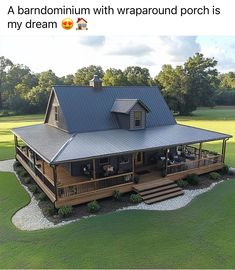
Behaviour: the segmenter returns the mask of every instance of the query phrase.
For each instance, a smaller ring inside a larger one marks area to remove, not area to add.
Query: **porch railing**
[[[34,167],[33,163],[29,157],[27,157],[21,149],[17,147],[16,152],[29,167],[34,173],[44,184],[47,188],[55,194],[55,187],[52,183],[52,181],[50,181],[46,175],[44,175],[42,171],[38,168],[36,166]]]
[[[124,173],[126,174],[112,176],[95,180],[89,180],[86,182],[79,183],[75,184],[71,184],[62,186],[58,186],[58,197],[61,198],[76,196],[79,194],[90,192],[114,186],[132,182],[132,177],[133,173],[131,172],[129,173]]]
[[[198,159],[191,161],[189,161],[182,163],[175,164],[167,166],[167,175],[188,170],[202,167],[218,163],[222,163],[223,161],[222,155],[215,155],[215,156],[204,158]]]

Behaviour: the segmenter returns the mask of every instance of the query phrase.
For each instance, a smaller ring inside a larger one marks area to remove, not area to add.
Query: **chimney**
[[[101,90],[102,88],[102,80],[97,76],[99,75],[94,75],[93,79],[90,80],[90,86],[94,88],[96,90]]]

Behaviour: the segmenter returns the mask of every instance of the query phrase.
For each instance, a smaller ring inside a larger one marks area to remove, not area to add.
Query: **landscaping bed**
[[[131,208],[141,202],[141,199],[138,194],[130,193],[120,194],[118,190],[114,191],[114,193],[112,197],[107,198],[97,201],[90,202],[89,204],[84,204],[71,207],[72,206],[63,207],[59,209],[55,209],[53,204],[49,200],[46,195],[42,191],[19,163],[16,162],[14,166],[16,172],[21,183],[26,186],[28,190],[34,197],[36,201],[40,210],[42,212],[42,216],[48,220],[53,225],[58,225],[64,222],[68,222],[90,216],[94,214],[97,215],[102,215],[113,212],[118,210]],[[220,181],[232,179],[232,175],[229,175],[227,171],[222,173],[216,172],[199,176],[195,175],[190,175],[183,179],[177,182],[179,186],[186,190],[200,190],[209,188],[212,185]]]

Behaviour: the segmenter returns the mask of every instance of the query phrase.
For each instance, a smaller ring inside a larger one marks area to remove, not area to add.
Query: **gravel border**
[[[32,194],[26,186],[22,185],[18,178],[16,174],[17,179],[30,196],[31,200],[29,204],[16,212],[12,218],[13,223],[18,229],[22,230],[31,231],[59,227],[83,219],[95,216],[93,215],[87,216],[68,221],[63,221],[57,224],[55,224],[47,219],[43,214],[38,204],[39,203]],[[184,190],[184,195],[171,199],[165,201],[150,205],[145,204],[143,202],[137,205],[130,206],[122,208],[115,211],[136,210],[147,210],[168,211],[178,209],[183,207],[190,203],[194,198],[204,193],[209,191],[214,188],[214,186],[224,181],[218,181],[220,182],[213,183],[210,187],[202,189],[190,190]],[[13,167],[14,160],[8,160],[6,161],[0,161],[0,171],[6,171],[15,173]]]

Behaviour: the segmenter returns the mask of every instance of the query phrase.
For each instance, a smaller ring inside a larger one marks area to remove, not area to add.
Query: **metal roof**
[[[111,110],[111,112],[121,113],[128,114],[129,114],[130,110],[134,107],[136,103],[138,103],[148,112],[150,112],[150,110],[141,100],[135,99],[116,99]]]
[[[132,131],[120,129],[82,133],[75,134],[72,136],[57,129],[44,124],[13,129],[15,134],[19,136],[40,155],[50,162],[55,164],[67,161],[84,160],[82,159],[96,158],[107,155],[114,155],[153,149],[162,148],[179,145],[218,140],[229,138],[232,136],[220,133],[192,127],[177,124],[143,129],[145,130]]]
[[[18,136],[28,145],[39,155],[47,161],[51,162],[57,155],[60,151],[62,147],[68,143],[72,137],[72,135],[50,126],[46,124],[37,124],[37,125],[15,128],[11,131]]]
[[[169,125],[176,123],[174,118],[159,90],[155,87],[137,86],[115,87],[103,87],[99,90],[94,89],[93,87],[79,86],[54,86],[54,90],[64,116],[65,122],[69,133],[96,131],[115,129],[119,128],[118,122],[114,114],[110,113],[116,99],[135,99],[140,100],[151,110],[146,117],[146,127],[148,128],[156,126]]]

